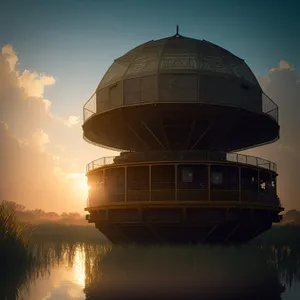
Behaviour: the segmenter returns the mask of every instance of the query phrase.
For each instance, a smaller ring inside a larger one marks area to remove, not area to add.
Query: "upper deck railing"
[[[103,102],[97,104],[97,102],[96,91],[85,104],[83,108],[83,117],[84,123],[91,117],[96,114],[105,112],[113,108],[123,107],[123,103],[122,103],[118,106],[115,105],[115,103],[111,103],[111,101]],[[262,113],[268,115],[277,122],[278,122],[278,108],[277,104],[270,99],[265,93],[262,93]],[[142,102],[138,103],[142,105]],[[200,101],[196,101],[197,103]]]
[[[262,158],[241,154],[230,152],[193,151],[180,151],[176,152],[160,151],[155,151],[153,152],[142,152],[138,153],[134,152],[128,152],[122,153],[122,156],[117,156],[103,157],[95,160],[89,163],[86,168],[86,172],[108,165],[114,164],[118,164],[118,160],[122,163],[126,163],[159,162],[163,161],[167,162],[174,161],[181,161],[185,162],[189,161],[210,162],[230,162],[241,163],[246,165],[260,167],[272,171],[277,172],[277,167],[276,163],[270,161]]]

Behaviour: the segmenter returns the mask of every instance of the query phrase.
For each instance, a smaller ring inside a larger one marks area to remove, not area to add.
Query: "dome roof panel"
[[[123,63],[122,64],[120,63],[114,62],[107,71],[101,81],[98,87],[99,88],[100,88],[113,83],[119,80],[123,77],[129,66],[129,64]]]
[[[244,61],[223,48],[207,41],[179,36],[174,36],[154,41],[149,41],[131,50],[121,57],[115,60],[115,61],[105,74],[98,87],[99,88],[112,84],[119,80],[123,79],[148,75],[159,73],[178,73],[182,72],[201,73],[205,74],[210,73],[219,76],[225,75],[243,79],[260,88],[258,81],[250,69]]]

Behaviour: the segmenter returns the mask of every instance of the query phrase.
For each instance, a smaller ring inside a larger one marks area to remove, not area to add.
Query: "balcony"
[[[198,162],[217,162],[240,163],[245,165],[263,168],[267,170],[277,172],[277,167],[276,163],[270,161],[262,158],[241,154],[230,152],[223,152],[197,151],[179,151],[175,152],[171,151],[156,151],[154,152],[124,152],[119,156],[102,157],[91,162],[87,165],[86,170],[87,173],[98,168],[109,165],[115,164],[138,163],[165,162],[185,162],[189,161]]]
[[[97,114],[103,113],[109,111],[109,110],[125,106],[127,105],[122,102],[121,102],[117,105],[112,101],[97,101],[97,93],[95,92],[85,104],[83,108],[83,119],[84,123],[90,118],[94,115]],[[266,94],[262,92],[261,96],[262,106],[262,112],[270,117],[278,123],[278,107],[276,103],[272,100]],[[134,104],[138,105],[143,104],[142,100],[141,102],[137,103]],[[196,103],[200,103],[202,102],[197,99],[198,100],[194,102]],[[154,103],[157,101],[153,101],[151,102],[147,101],[146,103]]]

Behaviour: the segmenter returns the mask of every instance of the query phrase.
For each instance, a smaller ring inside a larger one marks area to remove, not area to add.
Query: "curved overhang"
[[[239,108],[195,103],[150,103],[152,104],[134,105],[110,110],[103,113],[92,115],[82,126],[85,139],[98,145],[117,150],[145,151],[154,150],[199,150],[222,151],[233,151],[242,150],[260,145],[271,143],[279,138],[279,126],[276,120],[268,114],[263,113],[259,114]]]

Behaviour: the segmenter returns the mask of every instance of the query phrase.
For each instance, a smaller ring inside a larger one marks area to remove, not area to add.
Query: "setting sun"
[[[90,188],[87,183],[87,179],[84,173],[70,173],[68,176],[69,179],[72,183],[73,188],[76,193],[80,196],[86,197],[88,196],[88,192]]]

